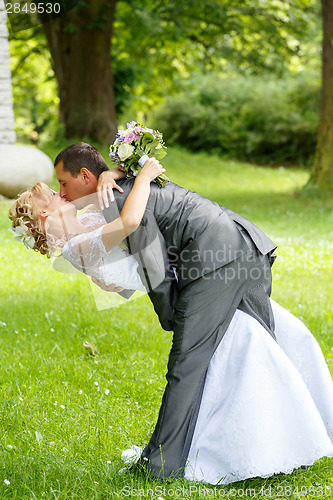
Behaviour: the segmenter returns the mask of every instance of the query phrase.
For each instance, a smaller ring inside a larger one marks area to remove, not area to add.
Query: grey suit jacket
[[[245,254],[250,249],[240,230],[240,226],[246,230],[260,254],[272,256],[276,246],[259,228],[242,216],[196,193],[170,182],[164,188],[160,188],[152,181],[150,195],[145,213],[139,228],[127,239],[128,248],[140,264],[138,270],[144,284],[149,291],[148,293],[163,328],[169,331],[173,329],[173,310],[179,291],[190,282],[229,263]],[[118,181],[125,193],[114,190],[115,200],[103,213],[108,222],[118,217],[135,179],[131,178]],[[178,284],[173,270],[174,266],[177,270]],[[125,296],[131,293],[125,291]]]

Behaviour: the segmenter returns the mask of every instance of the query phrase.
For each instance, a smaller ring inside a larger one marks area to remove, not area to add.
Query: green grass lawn
[[[0,368],[1,409],[0,414],[0,498],[17,499],[95,499],[147,497],[152,498],[201,498],[207,497],[213,490],[204,491],[204,486],[180,480],[170,484],[119,473],[123,465],[120,459],[121,451],[133,444],[144,445],[150,437],[155,424],[164,387],[167,360],[172,335],[162,330],[149,300],[146,296],[119,306],[98,311],[89,281],[84,275],[59,273],[53,270],[51,262],[14,241],[7,229],[10,225],[6,215],[11,202],[2,199],[0,206],[1,249]],[[316,336],[333,374],[333,354],[332,345],[333,323],[332,311],[333,283],[332,253],[333,247],[333,200],[315,192],[299,193],[308,176],[307,171],[301,169],[267,168],[225,160],[205,154],[194,154],[171,148],[164,162],[172,180],[245,215],[268,233],[279,244],[278,258],[274,266],[273,298],[301,318]],[[322,459],[303,474],[280,475],[267,479],[254,479],[218,488],[215,498],[239,498],[245,495],[245,490],[255,489],[257,498],[309,498],[323,494],[330,497],[328,487],[333,488],[333,464],[331,459]],[[99,357],[88,357],[82,344],[86,340],[94,342],[99,350]],[[45,150],[53,160],[59,148],[47,146]]]

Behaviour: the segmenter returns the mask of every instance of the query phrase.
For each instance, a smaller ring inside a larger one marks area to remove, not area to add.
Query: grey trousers
[[[167,382],[155,430],[139,461],[139,465],[150,471],[152,475],[162,479],[182,476],[191,444],[198,414],[208,366],[213,354],[224,335],[237,308],[241,309],[257,319],[274,338],[274,320],[269,299],[271,288],[271,270],[268,256],[260,255],[251,242],[249,242],[249,252],[241,258],[190,283],[181,290],[175,308],[173,342],[168,361]]]

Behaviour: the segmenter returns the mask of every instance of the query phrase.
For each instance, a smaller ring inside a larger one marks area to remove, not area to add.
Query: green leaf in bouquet
[[[144,149],[146,154],[151,154],[151,153],[160,143],[158,139],[156,139],[146,145]]]
[[[154,135],[149,132],[147,132],[143,134],[141,138],[141,143],[140,145],[142,149],[144,149],[146,145],[153,141],[154,141]]]
[[[163,148],[155,148],[153,152],[152,150],[152,156],[156,158],[158,160],[160,160],[166,156],[167,154],[166,150]]]
[[[145,156],[145,151],[144,153],[143,149],[136,149],[135,154],[136,161],[138,161],[144,154]]]
[[[139,157],[135,156],[130,158],[128,164],[127,163],[127,168],[133,170],[133,171],[137,171],[138,169],[138,163]]]

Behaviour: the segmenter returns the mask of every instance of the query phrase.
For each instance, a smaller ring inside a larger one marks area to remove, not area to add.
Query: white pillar
[[[0,144],[15,144],[16,140],[15,127],[13,108],[13,102],[11,78],[10,65],[9,44],[8,40],[7,17],[4,2],[0,0]]]

